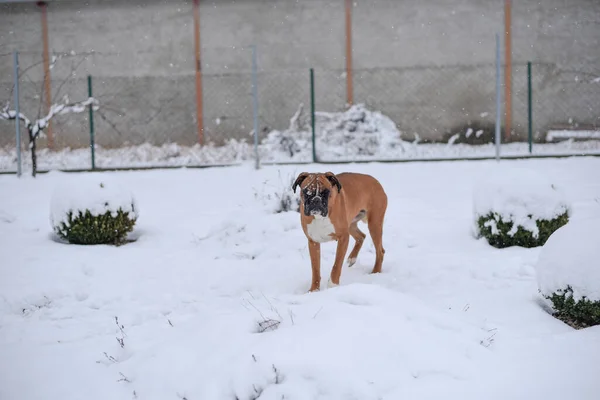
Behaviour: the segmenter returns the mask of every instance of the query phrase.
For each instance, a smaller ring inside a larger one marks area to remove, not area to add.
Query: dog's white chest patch
[[[335,229],[333,225],[328,217],[315,216],[315,217],[311,223],[307,225],[307,232],[309,237],[314,241],[320,243],[331,241],[333,240],[333,237],[330,235],[335,233]]]

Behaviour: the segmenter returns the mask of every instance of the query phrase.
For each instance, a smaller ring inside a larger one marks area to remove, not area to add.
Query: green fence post
[[[528,91],[528,137],[529,153],[532,154],[532,81],[531,66],[531,62],[528,62],[527,67]]]
[[[90,137],[91,159],[91,164],[92,170],[95,170],[95,134],[94,130],[93,109],[93,104],[89,104],[89,115]],[[93,95],[92,94],[92,79],[91,75],[88,75],[88,95],[90,99]]]
[[[310,68],[310,84],[311,106],[311,118],[312,140],[312,156],[313,162],[317,162],[316,149],[315,125],[315,99],[314,76],[314,72],[313,68]]]

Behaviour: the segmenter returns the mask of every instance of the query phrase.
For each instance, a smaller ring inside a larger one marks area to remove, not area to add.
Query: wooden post
[[[509,141],[511,136],[512,122],[512,83],[511,79],[512,69],[511,31],[511,0],[505,0],[505,8],[504,12],[505,16],[505,87],[505,141]]]
[[[45,99],[45,112],[46,116],[50,112],[51,102],[51,85],[50,68],[48,36],[47,11],[47,3],[44,1],[38,1],[37,4],[41,9],[41,26],[42,30],[43,52],[44,85]],[[52,122],[48,120],[48,124],[46,129],[47,139],[47,144],[49,149],[54,149],[54,140],[53,135]]]
[[[352,58],[352,10],[352,0],[345,0],[345,26],[346,48],[345,52],[346,58],[346,72],[347,94],[347,104],[352,106],[353,102],[353,81]]]
[[[194,30],[195,58],[195,72],[196,94],[197,116],[197,121],[198,143],[203,146],[204,142],[204,135],[203,112],[203,98],[201,56],[200,31],[199,0],[193,0]]]

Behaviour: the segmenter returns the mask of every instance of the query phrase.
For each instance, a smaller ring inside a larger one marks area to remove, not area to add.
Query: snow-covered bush
[[[550,302],[553,313],[555,317],[576,328],[582,328],[600,324],[600,246],[598,246],[598,227],[600,223],[600,218],[573,220],[552,234],[542,249],[536,267],[536,273],[539,291],[546,300]]]
[[[139,212],[133,195],[117,184],[95,176],[88,175],[83,179],[77,179],[75,183],[70,181],[57,187],[52,195],[50,218],[53,230],[61,238],[73,244],[112,244],[119,245],[124,243],[128,234],[133,230]]]
[[[291,211],[300,212],[300,197],[299,193],[294,193],[291,188],[296,178],[297,174],[292,174],[283,180],[280,174],[278,183],[272,183],[268,181],[264,183],[260,190],[255,190],[255,197],[264,204],[268,212],[273,213],[278,213]]]
[[[567,223],[569,219],[569,206],[562,192],[545,176],[535,171],[523,168],[509,168],[505,166],[500,166],[486,174],[474,189],[474,208],[477,237],[485,237],[492,246],[499,248],[514,246],[534,247],[543,245],[551,234],[559,228]]]
[[[275,195],[278,200],[278,205],[276,208],[276,213],[283,212],[291,211],[300,212],[300,200],[299,195],[295,194],[289,190],[284,192],[282,188],[282,192]]]

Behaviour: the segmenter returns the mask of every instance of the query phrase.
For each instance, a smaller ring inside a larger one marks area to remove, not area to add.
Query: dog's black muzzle
[[[318,215],[324,217],[328,216],[328,193],[324,191],[324,192],[319,195],[309,196],[304,195],[304,212],[306,216],[313,216]]]

